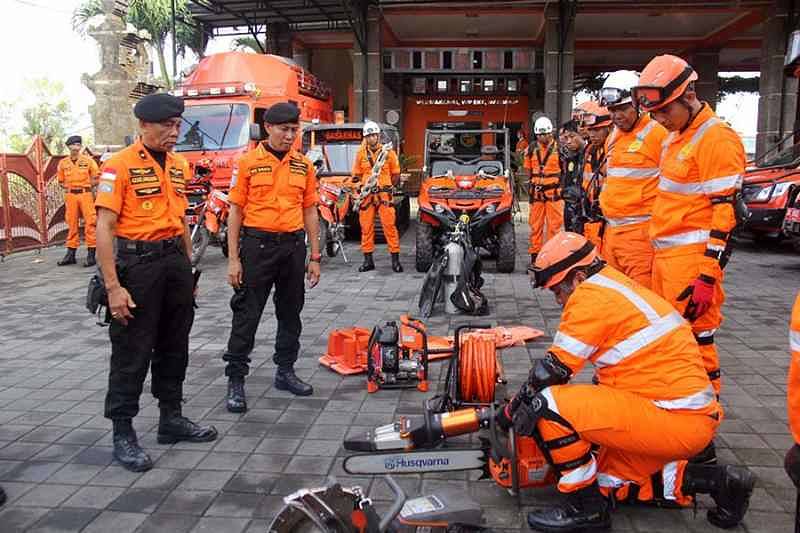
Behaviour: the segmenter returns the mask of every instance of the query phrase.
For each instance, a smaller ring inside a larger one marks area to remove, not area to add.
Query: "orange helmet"
[[[595,246],[583,236],[576,233],[561,231],[545,243],[538,254],[533,268],[529,269],[534,275],[535,280],[534,287],[550,288],[563,281],[569,272],[578,266],[589,266],[599,256]]]
[[[682,95],[690,83],[698,79],[698,75],[686,61],[676,56],[670,55],[661,55],[652,59],[641,73],[638,85],[632,88],[632,97],[639,107],[648,112],[662,108]]]
[[[583,126],[589,129],[598,128],[611,125],[612,123],[610,114],[607,108],[599,106],[601,105],[594,101],[588,101],[583,104],[583,113],[580,119]]]

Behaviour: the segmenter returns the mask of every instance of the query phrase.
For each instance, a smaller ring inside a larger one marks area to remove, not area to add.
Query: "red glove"
[[[714,293],[714,285],[716,280],[706,275],[701,274],[692,283],[683,290],[677,298],[677,301],[682,301],[689,298],[683,316],[690,321],[694,321],[705,313],[711,305]]]

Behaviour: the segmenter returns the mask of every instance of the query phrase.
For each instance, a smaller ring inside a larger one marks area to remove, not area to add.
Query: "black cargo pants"
[[[112,347],[108,390],[105,402],[105,416],[110,419],[131,418],[139,412],[139,400],[149,365],[152,375],[151,392],[159,401],[160,406],[178,403],[182,400],[182,388],[188,362],[189,336],[194,317],[193,300],[193,278],[190,262],[184,253],[183,240],[179,237],[170,241],[162,241],[161,250],[133,246],[128,250],[118,247],[116,266],[121,285],[128,290],[136,306],[132,311],[133,316],[125,327],[114,319],[109,327]]]
[[[224,375],[231,377],[242,377],[249,373],[250,354],[254,348],[255,336],[266,302],[274,285],[275,291],[273,297],[277,322],[275,349],[272,361],[280,368],[287,369],[292,368],[297,358],[300,346],[299,339],[302,328],[300,313],[304,304],[305,287],[304,282],[306,249],[303,230],[290,233],[272,233],[243,228],[240,243],[240,254],[243,282],[239,289],[235,289],[230,305],[233,312],[232,328],[227,349],[223,357],[227,364]]]

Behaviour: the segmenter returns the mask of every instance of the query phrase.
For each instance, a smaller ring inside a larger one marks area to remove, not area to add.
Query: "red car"
[[[783,231],[784,221],[795,189],[800,187],[800,143],[757,161],[754,167],[749,167],[743,178],[742,196],[751,214],[742,229],[757,239],[769,238],[778,239],[784,235]]]

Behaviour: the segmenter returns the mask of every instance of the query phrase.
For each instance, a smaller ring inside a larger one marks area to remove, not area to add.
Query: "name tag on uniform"
[[[141,197],[155,195],[161,193],[161,186],[156,186],[154,187],[141,187],[133,190],[137,197]]]
[[[640,150],[643,144],[644,143],[640,140],[636,140],[630,144],[627,150],[627,152],[631,153],[636,152]]]
[[[267,166],[251,167],[250,170],[250,176],[253,176],[260,173],[271,173],[273,170],[271,166],[269,165],[265,165]]]
[[[148,167],[146,168],[133,168],[129,169],[129,180],[132,185],[151,183],[158,183],[159,180],[153,167]]]

